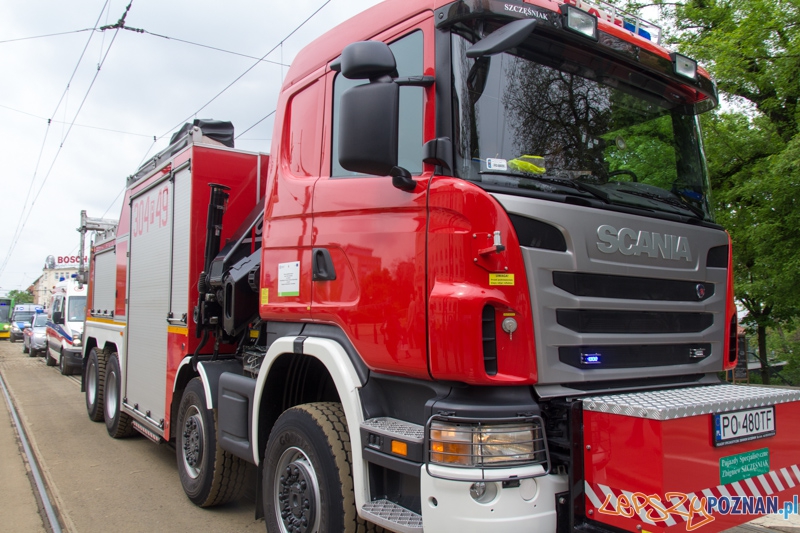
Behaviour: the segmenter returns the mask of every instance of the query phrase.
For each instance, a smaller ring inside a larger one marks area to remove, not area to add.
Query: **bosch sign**
[[[80,256],[76,255],[71,255],[59,256],[49,255],[46,259],[46,268],[64,268],[72,266],[76,266],[80,264]],[[88,264],[88,255],[83,257],[84,264]]]

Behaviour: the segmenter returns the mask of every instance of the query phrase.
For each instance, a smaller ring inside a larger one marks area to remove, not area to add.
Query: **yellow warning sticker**
[[[489,286],[514,286],[514,274],[489,274]]]
[[[268,305],[269,301],[269,289],[267,288],[263,288],[261,289],[261,293],[260,304],[263,305]]]

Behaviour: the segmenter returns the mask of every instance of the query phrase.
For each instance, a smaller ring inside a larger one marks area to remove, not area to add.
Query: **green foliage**
[[[33,294],[27,291],[11,290],[8,294],[9,297],[14,299],[15,304],[29,303],[33,303]]]
[[[757,337],[759,352],[767,353],[767,332],[789,323],[800,314],[798,273],[800,268],[800,139],[800,6],[796,0],[683,0],[676,3],[656,0],[671,47],[695,59],[711,73],[723,97],[723,109],[702,117],[709,171],[715,196],[717,220],[730,232],[733,242],[736,296],[749,312],[745,324]],[[622,1],[623,9],[636,9],[638,0]]]

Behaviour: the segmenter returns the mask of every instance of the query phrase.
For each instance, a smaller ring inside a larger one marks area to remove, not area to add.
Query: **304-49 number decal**
[[[163,187],[133,201],[131,208],[132,210],[132,233],[134,237],[140,236],[147,233],[152,229],[162,228],[167,226],[169,221],[169,189],[168,185],[164,185]]]

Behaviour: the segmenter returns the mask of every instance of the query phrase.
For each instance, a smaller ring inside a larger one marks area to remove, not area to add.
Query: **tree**
[[[7,295],[14,300],[18,304],[23,303],[33,303],[33,293],[26,291],[12,290]]]
[[[763,383],[769,383],[769,369],[766,363],[767,329],[787,324],[800,313],[796,300],[800,286],[797,275],[800,264],[800,214],[797,203],[800,191],[800,119],[798,103],[800,96],[800,10],[793,0],[691,0],[674,3],[657,0],[671,47],[696,59],[710,71],[726,103],[723,109],[702,118],[718,221],[731,233],[733,243],[736,296],[749,312],[744,324],[757,333]],[[634,1],[626,8],[637,8]]]

